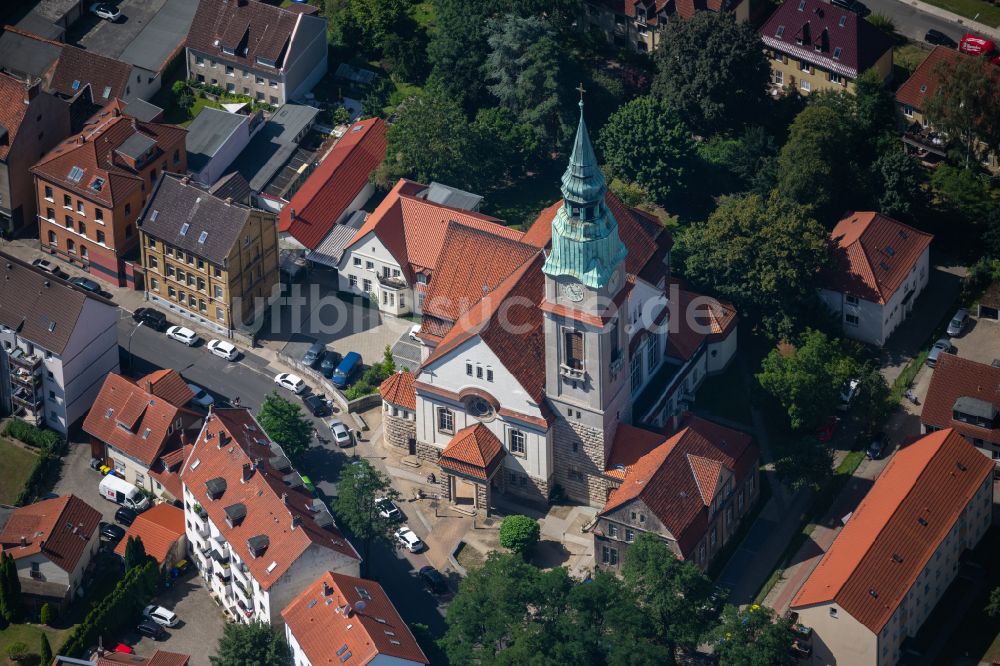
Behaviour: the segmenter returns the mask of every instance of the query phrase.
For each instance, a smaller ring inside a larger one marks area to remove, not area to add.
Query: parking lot
[[[56,483],[53,492],[61,496],[69,494],[75,495],[100,512],[104,521],[113,522],[113,518],[118,505],[102,498],[99,492],[99,485],[102,478],[100,472],[93,470],[90,466],[91,452],[89,443],[81,442],[70,442],[69,451],[63,461],[62,471],[59,479]]]
[[[952,344],[956,347],[958,356],[971,360],[987,364],[991,363],[995,360],[1000,359],[1000,323],[987,320],[980,320],[971,315],[970,321],[963,335],[951,338]]]
[[[166,629],[169,638],[159,641],[141,636],[133,630],[123,637],[124,642],[133,647],[139,655],[149,656],[157,649],[190,655],[190,666],[209,666],[209,656],[215,653],[218,641],[222,634],[225,623],[221,609],[211,596],[203,579],[193,570],[174,583],[172,587],[154,599],[153,603],[173,611],[180,619],[179,625]]]

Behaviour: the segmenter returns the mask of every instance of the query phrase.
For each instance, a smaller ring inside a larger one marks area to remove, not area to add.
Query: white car
[[[179,621],[178,615],[160,606],[150,605],[143,609],[143,615],[160,625],[170,627],[174,627]]]
[[[63,271],[54,263],[47,259],[39,258],[32,261],[31,265],[45,272],[58,277],[63,277],[64,275]]]
[[[214,398],[203,389],[195,384],[187,383],[188,387],[194,394],[192,401],[204,408],[208,408],[214,404]]]
[[[289,373],[279,373],[274,378],[274,383],[281,387],[289,390],[296,394],[302,393],[307,388],[304,380],[296,375]]]
[[[860,379],[851,379],[843,385],[840,395],[840,404],[837,408],[841,411],[846,411],[857,394],[859,389],[860,383]]]
[[[420,341],[418,337],[421,331],[422,326],[418,324],[412,326],[409,330],[408,335],[409,339],[416,342]]]
[[[192,346],[198,342],[200,338],[198,336],[195,332],[187,328],[180,326],[172,326],[166,330],[166,336],[188,346]]]
[[[423,549],[424,544],[409,527],[404,525],[394,533],[396,538],[408,551],[415,553]]]
[[[103,3],[96,3],[90,6],[90,12],[102,19],[112,21],[116,21],[121,15],[119,10],[115,7],[111,5]]]
[[[329,422],[329,426],[336,444],[341,448],[350,446],[352,442],[351,435],[349,430],[342,421],[334,419]]]
[[[228,361],[235,361],[239,356],[240,352],[232,343],[215,339],[211,339],[206,346],[211,353]]]
[[[380,515],[384,518],[394,521],[400,521],[403,517],[399,509],[392,500],[386,497],[380,497],[375,500],[375,505]]]

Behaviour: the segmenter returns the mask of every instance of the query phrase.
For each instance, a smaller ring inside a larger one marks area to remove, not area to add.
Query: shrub
[[[514,552],[523,556],[530,552],[539,539],[540,535],[540,524],[535,520],[525,515],[511,515],[504,518],[500,528],[499,539],[502,546]]]
[[[11,660],[18,662],[24,660],[29,654],[27,645],[19,640],[8,645],[6,649],[7,654]]]
[[[893,34],[895,30],[895,25],[893,20],[889,15],[877,12],[875,12],[868,16],[866,20],[877,29],[887,34]]]
[[[46,602],[41,606],[40,613],[40,621],[42,624],[49,625],[53,619],[53,613],[52,608],[50,604]]]
[[[15,418],[8,421],[4,434],[36,448],[50,450],[59,455],[65,454],[66,444],[62,437],[54,431],[37,427]]]

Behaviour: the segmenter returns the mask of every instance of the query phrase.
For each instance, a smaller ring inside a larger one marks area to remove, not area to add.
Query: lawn
[[[926,45],[916,42],[908,42],[893,48],[893,58],[894,68],[899,69],[898,75],[894,76],[894,80],[901,82],[906,80],[913,73],[917,67],[927,56],[930,50]]]
[[[732,363],[723,373],[708,377],[699,389],[695,399],[696,407],[718,417],[750,426],[752,425],[750,398],[740,367],[738,363]]]
[[[47,634],[51,649],[55,652],[61,647],[69,633],[69,628],[63,629],[54,629],[43,625],[29,624],[11,624],[0,631],[0,663],[7,664],[14,664],[7,656],[6,647],[16,642],[23,642],[27,647],[29,652],[34,653],[36,661],[40,650],[41,635],[43,631]]]
[[[4,459],[3,474],[0,474],[0,504],[12,504],[22,489],[34,466],[37,456],[32,452],[19,447],[6,439],[0,437],[0,459]]]
[[[928,3],[955,13],[967,18],[995,27],[1000,26],[1000,7],[995,6],[983,0],[924,0]]]

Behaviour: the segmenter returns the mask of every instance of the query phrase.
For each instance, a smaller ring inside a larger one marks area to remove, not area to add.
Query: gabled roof
[[[686,361],[693,357],[705,340],[714,341],[726,337],[738,323],[738,317],[734,306],[729,302],[715,298],[707,301],[699,294],[682,289],[677,289],[677,296],[676,312],[690,314],[678,318],[676,331],[671,330],[667,338],[667,355]],[[696,299],[702,299],[695,308],[690,307]]]
[[[936,94],[940,81],[937,69],[943,62],[956,63],[962,58],[970,57],[956,49],[940,46],[936,46],[918,66],[910,76],[897,90],[895,96],[898,103],[907,105],[919,111],[924,109],[925,101]]]
[[[231,137],[241,126],[250,124],[251,116],[244,115],[210,107],[203,108],[188,126],[188,133],[185,139],[188,156],[188,168],[193,173],[199,173],[204,169]]]
[[[125,536],[116,546],[114,552],[124,558],[127,542],[129,537],[137,537],[141,538],[146,554],[155,558],[158,563],[164,564],[168,555],[176,542],[185,536],[184,510],[167,503],[159,503],[139,515],[127,530]]]
[[[188,34],[187,46],[220,59],[258,68],[263,66],[274,70],[281,69],[301,14],[261,2],[244,0],[201,0]],[[257,59],[261,58],[277,66],[273,67]],[[233,54],[224,53],[223,48],[234,50]]]
[[[931,243],[933,236],[876,212],[855,212],[840,220],[831,233],[833,262],[833,267],[824,273],[821,280],[828,289],[855,296],[868,301],[885,304],[905,281],[916,263]]]
[[[954,430],[946,429],[927,435],[897,452],[892,458],[792,602],[792,609],[833,602],[874,633],[882,630],[976,492],[991,482],[994,465]]]
[[[961,398],[974,398],[990,404],[995,408],[1000,408],[1000,368],[987,364],[977,362],[948,353],[941,353],[938,358],[923,405],[920,419],[922,423],[939,428],[952,428],[972,439],[979,439],[1000,445],[1000,423],[995,423],[993,428],[980,427],[973,423],[960,421],[954,418],[954,408]]]
[[[44,83],[49,81],[62,53],[63,44],[39,37],[33,33],[8,25],[0,33],[0,68],[21,79],[29,76]]]
[[[14,509],[0,535],[0,550],[9,554],[16,560],[40,553],[63,570],[72,573],[85,553],[101,519],[100,513],[75,495],[67,495]]]
[[[24,102],[26,91],[24,82],[0,72],[0,125],[6,133],[6,140],[0,143],[0,160],[6,159],[12,146],[16,140],[21,125],[29,108]]]
[[[164,651],[157,649],[150,658],[140,657],[134,654],[126,654],[114,652],[107,652],[97,658],[96,666],[118,666],[122,664],[131,664],[139,666],[188,666],[190,659],[189,655]]]
[[[281,451],[278,444],[273,443],[246,408],[214,409],[208,416],[196,442],[181,471],[181,481],[201,505],[232,548],[247,566],[254,578],[264,589],[268,589],[284,575],[309,548],[317,546],[347,558],[361,559],[354,548],[339,531],[328,511],[302,488],[299,475],[283,473],[272,467],[270,460]],[[246,507],[246,518],[232,527],[227,522],[225,508],[241,502]],[[264,544],[264,551],[255,557],[251,551],[250,540]],[[221,491],[221,496],[211,500],[208,490],[209,484]],[[250,477],[244,480],[245,471]]]
[[[383,588],[373,581],[331,572],[327,572],[301,592],[282,612],[282,617],[309,663],[315,666],[349,664],[369,664],[381,656],[392,659],[423,664],[430,663],[420,648],[406,623],[400,616]]]
[[[379,392],[384,401],[415,412],[416,405],[413,375],[405,369],[388,377],[379,387]]]
[[[765,46],[775,49],[842,75],[853,78],[873,66],[893,45],[890,37],[853,12],[830,4],[822,0],[785,0],[760,30],[760,34]]]
[[[490,479],[502,461],[504,452],[503,446],[497,437],[480,421],[457,432],[443,450],[438,462],[441,467],[483,480]]]
[[[385,157],[387,127],[380,118],[372,118],[353,125],[292,197],[291,201],[280,212],[278,227],[280,232],[289,234],[309,249],[315,249],[354,199],[368,184],[370,175]]]
[[[675,538],[683,556],[689,556],[691,550],[704,536],[708,523],[708,511],[724,470],[734,475],[737,485],[753,470],[759,456],[757,448],[749,435],[692,415],[685,415],[680,431],[668,438],[630,426],[619,425],[608,462],[608,476],[622,479],[621,486],[612,492],[600,514],[604,515],[634,500],[641,500]]]

